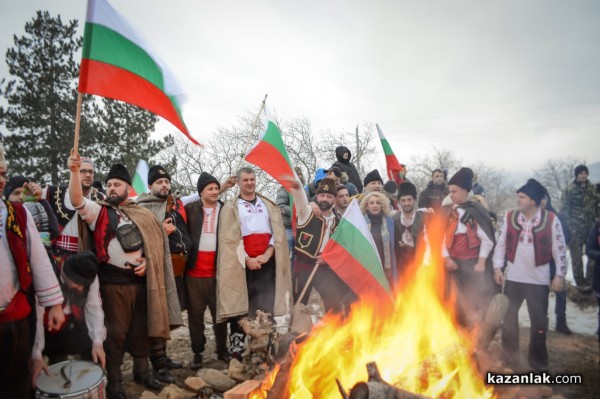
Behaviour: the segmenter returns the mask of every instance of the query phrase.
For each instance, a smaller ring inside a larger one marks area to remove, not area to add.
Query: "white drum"
[[[106,377],[101,367],[94,363],[87,361],[72,360],[62,362],[49,366],[49,376],[43,372],[38,376],[37,383],[36,398],[55,398],[106,399]]]

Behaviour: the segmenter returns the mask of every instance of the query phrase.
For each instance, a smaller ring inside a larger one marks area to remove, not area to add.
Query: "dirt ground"
[[[598,340],[596,336],[576,334],[567,336],[554,332],[552,325],[547,337],[550,364],[550,375],[581,375],[583,383],[575,385],[552,385],[553,393],[569,399],[584,398],[600,398],[600,373]],[[172,332],[172,338],[168,345],[168,353],[171,358],[184,363],[184,368],[171,371],[177,379],[177,385],[183,387],[183,383],[186,378],[195,374],[188,366],[192,356],[190,346],[188,329],[186,325]],[[204,368],[223,369],[228,368],[225,363],[216,359],[214,337],[209,321],[211,317],[207,317],[207,347],[204,353]],[[129,399],[137,399],[145,389],[132,381],[131,370],[131,361],[129,357],[124,364],[124,384]],[[570,290],[569,299],[580,306],[596,306],[595,300],[591,294],[583,294]],[[526,359],[529,337],[529,328],[521,328],[520,335],[520,349]],[[311,297],[311,302],[314,313],[321,315],[318,296],[313,293]],[[492,351],[500,351],[499,333],[490,347]],[[184,319],[187,323],[187,316],[184,311]],[[214,395],[216,399],[222,396]]]

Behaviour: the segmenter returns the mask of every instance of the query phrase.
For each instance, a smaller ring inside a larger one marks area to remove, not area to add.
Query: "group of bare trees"
[[[184,193],[195,192],[197,178],[203,172],[208,172],[221,181],[227,176],[234,174],[240,166],[250,166],[243,159],[244,154],[257,139],[265,127],[263,121],[259,121],[253,132],[252,128],[255,116],[250,113],[239,118],[238,123],[229,127],[219,127],[210,140],[201,147],[195,146],[180,135],[176,135],[174,145],[164,149],[159,155],[157,161],[162,163],[171,165],[176,162],[172,176],[174,187]],[[336,161],[335,148],[340,145],[348,147],[353,155],[353,161],[363,176],[368,165],[372,165],[375,158],[376,150],[374,139],[373,126],[366,124],[357,127],[354,132],[328,131],[317,136],[313,134],[310,121],[304,117],[276,121],[282,132],[282,137],[293,165],[300,168],[307,182],[313,180],[317,169],[321,167],[328,168]],[[257,190],[273,199],[278,188],[277,182],[261,170],[257,170]]]
[[[253,131],[254,114],[249,113],[240,117],[237,123],[231,126],[218,128],[210,140],[201,147],[195,146],[180,135],[175,135],[174,145],[166,148],[159,154],[157,161],[170,166],[173,171],[174,188],[184,193],[195,192],[197,177],[204,171],[210,173],[221,181],[233,174],[241,166],[248,166],[243,157],[250,145],[257,140],[264,128],[261,120]],[[307,181],[312,181],[319,167],[328,167],[335,162],[335,148],[340,145],[348,147],[353,155],[352,159],[362,177],[375,167],[385,176],[385,165],[373,123],[358,125],[354,131],[324,131],[314,134],[310,121],[304,117],[285,119],[276,119],[293,166],[300,167]],[[425,188],[434,169],[447,169],[449,177],[461,167],[468,166],[476,173],[479,182],[485,189],[485,196],[490,209],[499,215],[516,206],[515,192],[525,181],[516,181],[507,170],[493,167],[484,163],[460,159],[451,151],[433,146],[429,154],[422,156],[414,156],[407,163],[407,178],[415,184],[419,192]],[[548,188],[556,208],[560,207],[560,197],[572,175],[573,168],[582,161],[572,157],[548,160],[531,175]],[[273,199],[279,186],[272,178],[261,170],[257,170],[257,190]],[[236,191],[231,190],[230,197]]]

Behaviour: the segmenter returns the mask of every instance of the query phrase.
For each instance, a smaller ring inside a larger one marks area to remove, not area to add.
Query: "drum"
[[[42,372],[37,379],[37,383],[36,398],[57,398],[106,399],[106,394],[105,390],[107,380],[103,370],[99,365],[88,361],[71,360],[62,362],[49,366],[49,376]]]

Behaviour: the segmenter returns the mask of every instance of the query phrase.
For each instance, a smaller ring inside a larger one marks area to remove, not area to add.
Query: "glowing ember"
[[[394,304],[383,298],[364,298],[352,308],[350,315],[344,319],[339,316],[328,315],[311,331],[309,340],[298,346],[289,376],[288,391],[289,398],[341,398],[335,379],[339,379],[347,392],[357,383],[367,381],[368,377],[365,365],[370,362],[376,362],[382,377],[385,381],[403,390],[435,398],[495,398],[492,388],[485,386],[471,355],[474,347],[474,331],[470,336],[456,324],[452,302],[443,300],[444,271],[441,260],[426,262],[403,277],[404,285],[395,296]],[[440,259],[438,254],[431,259]]]

